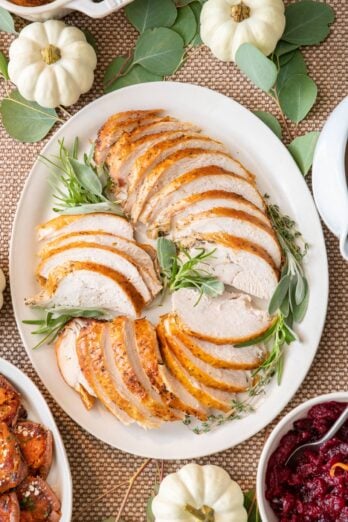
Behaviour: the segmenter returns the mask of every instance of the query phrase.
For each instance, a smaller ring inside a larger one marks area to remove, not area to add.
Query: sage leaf
[[[317,141],[319,137],[320,133],[317,131],[313,131],[301,136],[295,138],[288,147],[288,149],[296,162],[301,171],[304,176],[308,173],[312,165],[314,153]]]
[[[280,306],[280,312],[284,315],[282,316],[287,317],[289,313],[290,309],[289,297],[288,294],[287,294],[284,299]]]
[[[142,34],[147,29],[159,27],[171,27],[175,21],[177,16],[177,10],[173,1],[174,0],[135,0],[127,5],[125,9],[126,16],[131,24]]]
[[[113,82],[104,89],[106,93],[134,84],[143,83],[155,81],[160,81],[164,78],[145,69],[139,65],[135,65],[125,74],[120,76]]]
[[[14,21],[11,15],[8,11],[1,7],[0,8],[0,31],[17,34],[15,29],[14,22]]]
[[[248,522],[262,522],[257,504],[256,493],[255,489],[252,489],[244,493],[244,506],[247,512],[248,518]]]
[[[262,334],[247,341],[242,342],[235,345],[235,347],[240,348],[246,347],[258,344],[265,341],[271,337],[277,328],[278,326],[278,322],[274,320],[274,323]]]
[[[63,211],[59,210],[60,215],[69,214],[67,215],[74,214],[86,214],[99,212],[108,213],[113,213],[121,216],[125,216],[120,206],[117,203],[106,201],[105,202],[85,204],[80,205],[75,207],[71,207],[67,208]]]
[[[154,74],[162,76],[170,75],[174,73],[181,63],[184,53],[184,43],[182,38],[174,30],[162,27],[161,28],[149,29],[144,32],[139,38],[136,44],[134,55],[134,64],[138,64]]]
[[[8,69],[8,63],[7,59],[4,54],[0,50],[0,73],[3,77],[4,79],[9,80]]]
[[[271,114],[271,113],[264,111],[254,111],[254,114],[266,125],[270,128],[279,139],[281,139],[282,132],[281,127],[276,117]]]
[[[309,286],[306,278],[304,278],[304,283],[305,287],[304,292],[304,297],[301,303],[294,308],[293,315],[294,321],[300,323],[303,319],[305,316],[308,307],[309,297],[310,292],[309,291]]]
[[[258,49],[250,43],[243,43],[238,49],[236,55],[236,63],[241,70],[256,86],[267,92],[272,88],[276,81],[277,75],[277,69],[274,63],[268,58]]]
[[[303,1],[290,4],[285,8],[286,24],[282,39],[290,43],[301,45],[309,45],[318,44],[324,40],[329,33],[330,29],[329,25],[334,21],[334,10],[326,3],[309,0],[303,0]]]
[[[289,275],[285,275],[280,281],[277,286],[269,303],[268,311],[270,315],[273,315],[276,311],[280,309],[280,307],[287,293],[288,293],[291,279]]]
[[[190,8],[193,12],[195,16],[197,25],[197,29],[196,34],[190,44],[195,47],[200,45],[203,43],[200,34],[200,17],[202,8],[202,4],[203,4],[205,0],[198,0],[200,1],[195,1],[190,3]]]
[[[86,40],[93,48],[96,53],[97,53],[98,49],[97,43],[95,38],[93,34],[87,29],[82,29],[82,31],[84,34],[86,38]]]
[[[317,96],[317,87],[315,83],[311,78],[304,74],[296,74],[289,77],[282,87],[279,93],[279,101],[283,111],[289,119],[296,123],[300,122],[308,113],[314,104]]]
[[[177,254],[177,250],[174,242],[171,241],[163,237],[159,237],[157,241],[157,255],[161,270],[166,276],[170,276],[172,267],[173,265],[173,261]]]
[[[297,282],[295,292],[295,301],[296,305],[298,305],[303,301],[305,294],[305,285],[303,277],[300,277],[299,275]]]
[[[3,125],[10,136],[22,142],[35,142],[39,141],[45,137],[53,126],[59,119],[55,110],[42,107],[35,102],[29,101],[23,98],[16,89],[7,97],[2,100],[0,111]]]
[[[224,290],[225,287],[223,282],[214,277],[210,277],[212,278],[207,278],[201,281],[200,286],[201,291],[206,295],[212,297],[216,297],[223,294]]]
[[[69,161],[80,184],[88,191],[97,196],[101,196],[103,188],[102,189],[102,184],[98,177],[91,167],[72,158],[70,158]]]
[[[185,45],[188,45],[193,39],[196,34],[197,28],[197,23],[196,18],[190,6],[186,6],[179,9],[177,18],[174,24],[171,29],[178,33],[182,38]]]
[[[294,50],[297,49],[298,45],[287,42],[283,40],[280,40],[277,44],[277,45],[274,51],[274,54],[279,57],[289,53]]]
[[[296,74],[307,74],[307,67],[305,62],[303,56],[300,51],[296,50],[293,54],[290,60],[280,68],[277,79],[276,84],[276,88],[278,92],[279,92],[288,79],[292,76]]]

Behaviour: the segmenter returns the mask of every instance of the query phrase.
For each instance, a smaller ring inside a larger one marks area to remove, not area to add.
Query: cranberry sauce
[[[330,428],[348,404],[335,402],[327,402],[312,407],[307,417],[298,420],[293,424],[293,429],[283,436],[278,447],[271,456],[268,463],[266,475],[266,497],[280,522],[348,522],[348,421],[334,437],[320,447],[318,451],[306,450],[288,466],[284,464],[294,449],[307,442],[313,442],[321,438]]]

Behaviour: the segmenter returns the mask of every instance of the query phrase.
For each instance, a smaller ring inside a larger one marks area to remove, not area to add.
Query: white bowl
[[[94,2],[91,0],[55,0],[49,3],[40,6],[32,7],[26,7],[17,5],[7,0],[0,0],[0,6],[10,12],[30,21],[43,21],[54,18],[60,18],[75,10],[83,13],[93,18],[101,18],[125,6],[133,0],[103,0],[100,2]]]
[[[257,497],[261,518],[265,522],[279,522],[265,496],[265,477],[269,458],[279,445],[281,439],[287,432],[291,430],[295,421],[306,416],[309,410],[315,405],[331,401],[344,402],[348,402],[348,392],[336,392],[328,394],[322,395],[304,402],[286,415],[275,427],[269,437],[262,451],[258,466],[257,475]]]

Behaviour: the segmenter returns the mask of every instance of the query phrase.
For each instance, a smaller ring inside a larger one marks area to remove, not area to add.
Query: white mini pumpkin
[[[84,33],[78,28],[66,25],[63,21],[50,20],[42,23],[36,22],[28,25],[20,33],[18,37],[10,46],[9,55],[10,59],[8,69],[10,78],[17,87],[21,95],[29,101],[35,101],[43,107],[52,108],[62,105],[67,106],[74,104],[82,93],[88,92],[92,86],[94,78],[94,71],[97,61],[96,54],[92,46],[87,43]]]
[[[203,7],[201,14],[201,37],[203,41],[211,50],[216,57],[223,61],[234,61],[237,49],[244,43],[252,43],[267,56],[274,50],[277,43],[284,31],[285,26],[284,5],[282,0],[207,0]]]
[[[160,486],[159,491],[152,504],[152,509],[156,522],[196,522],[201,519],[211,522],[247,522],[247,513],[243,505],[243,494],[238,484],[230,478],[227,472],[220,467],[213,465],[202,466],[195,464],[187,464],[177,472],[166,476]]]
[[[3,292],[6,286],[6,281],[5,276],[1,268],[0,271],[0,309],[2,308],[4,300],[3,299]]]

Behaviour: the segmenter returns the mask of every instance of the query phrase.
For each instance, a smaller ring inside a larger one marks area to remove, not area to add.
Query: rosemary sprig
[[[199,250],[196,255],[191,256],[187,249],[178,249],[175,243],[161,236],[157,242],[157,255],[161,270],[161,276],[163,281],[164,291],[174,292],[182,288],[194,288],[200,293],[196,305],[204,294],[213,297],[223,294],[224,289],[224,284],[217,278],[213,276],[202,268],[198,269],[196,267],[214,254],[215,250],[207,252],[203,249]]]
[[[43,318],[35,320],[23,320],[23,324],[36,325],[38,328],[30,332],[35,335],[43,335],[42,339],[32,348],[34,349],[38,348],[44,344],[49,344],[53,342],[66,324],[73,318],[81,317],[82,318],[101,318],[105,316],[105,311],[96,309],[73,309],[52,311],[41,309],[45,314]]]
[[[75,139],[71,150],[65,146],[64,140],[59,141],[59,153],[51,159],[44,156],[40,156],[42,161],[51,169],[51,176],[50,183],[54,191],[53,197],[57,202],[57,206],[52,209],[56,212],[77,212],[82,213],[101,211],[122,214],[120,207],[116,201],[112,201],[108,196],[112,183],[110,178],[104,166],[96,166],[93,161],[93,146],[89,154],[84,153],[82,162],[78,160],[79,153],[78,138]]]

